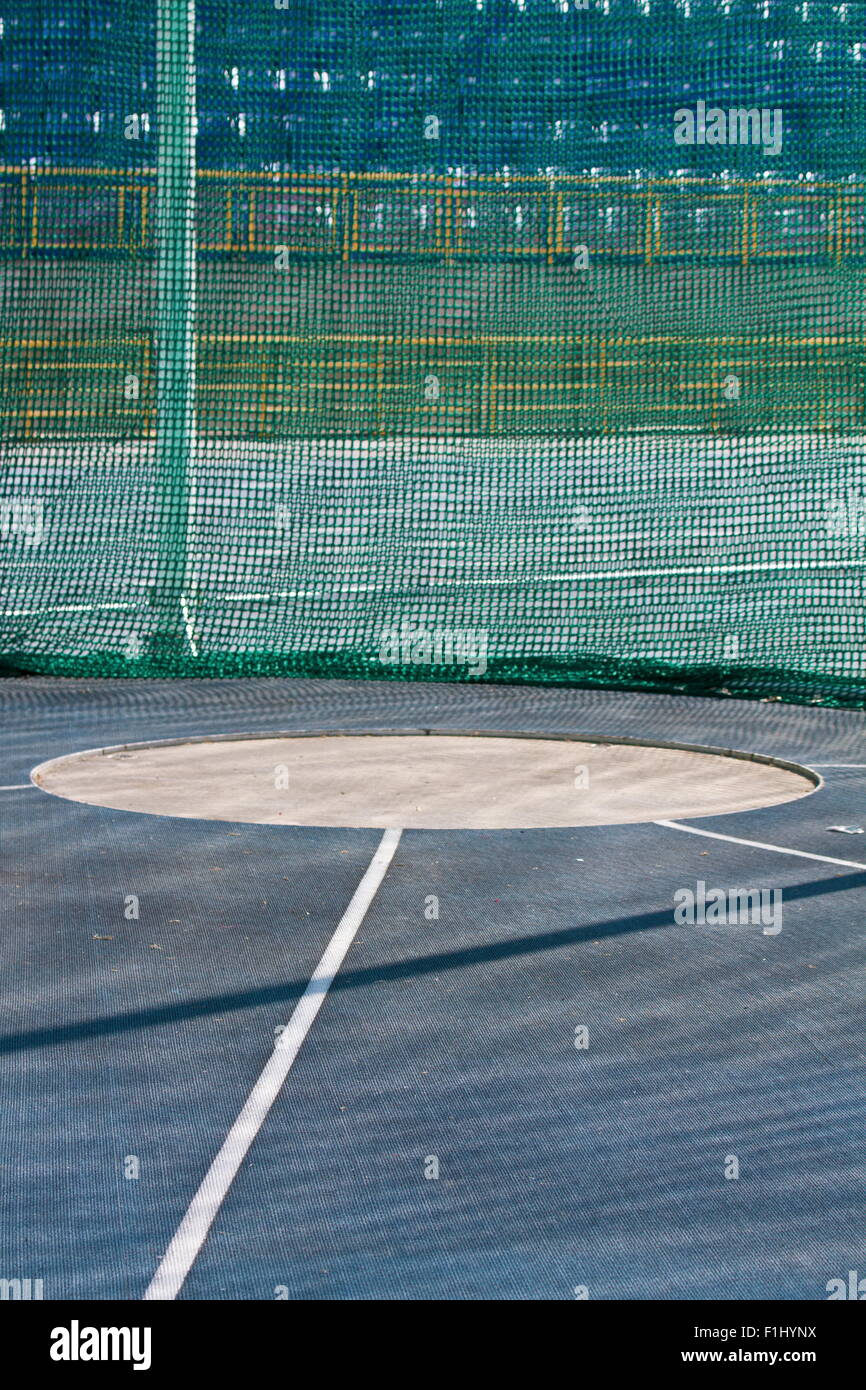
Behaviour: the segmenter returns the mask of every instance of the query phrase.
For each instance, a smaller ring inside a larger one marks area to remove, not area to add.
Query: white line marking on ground
[[[655,824],[667,828],[741,845],[804,858],[857,869],[866,870],[866,864],[803,851],[791,848],[726,835],[667,820],[658,820]]]
[[[810,764],[810,766],[821,769],[866,769],[866,764]]]
[[[190,603],[185,595],[181,595],[180,604],[184,619],[185,628],[192,656],[197,656],[199,653],[193,621],[192,610]]]
[[[207,1236],[209,1230],[250,1147],[273,1104],[386,873],[401,836],[401,829],[385,830],[381,842],[290,1019],[242,1109],[207,1172],[142,1299],[147,1300],[172,1300],[177,1296]]]
[[[7,791],[29,789],[36,789],[32,783],[28,783],[24,784],[13,784],[0,786],[0,792]]]
[[[506,587],[523,583],[566,585],[647,578],[695,576],[717,576],[730,574],[796,572],[830,569],[856,569],[865,567],[866,560],[811,560],[805,564],[794,562],[757,562],[707,566],[687,565],[570,572],[511,576],[505,578],[468,576],[433,578],[425,578],[424,587],[430,589],[469,586],[478,588]],[[366,593],[389,594],[398,591],[379,584],[345,585],[334,579],[318,587],[275,591],[260,591],[219,594],[215,592],[209,596],[215,602],[259,602],[271,600],[316,597],[329,587],[338,588],[341,593]]]
[[[67,605],[36,609],[23,609],[5,610],[0,612],[0,616],[8,617],[33,616],[53,614],[91,612],[100,611],[127,610],[146,606],[143,601],[137,603],[133,602],[126,602],[80,605]]]

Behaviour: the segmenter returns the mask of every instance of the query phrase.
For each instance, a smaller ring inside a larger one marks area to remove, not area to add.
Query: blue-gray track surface
[[[864,1268],[864,871],[683,834],[651,823],[563,830],[408,832],[270,1114],[252,1145],[180,1296],[189,1299],[573,1299],[579,1285],[594,1299],[824,1299],[827,1280]],[[34,790],[2,792],[2,1232],[0,1278],[43,1278],[45,1298],[139,1299],[362,877],[381,832],[230,824],[139,815],[63,801]],[[19,679],[0,684],[3,739],[0,785],[25,783],[37,762],[82,748],[205,733],[426,728],[625,735],[749,749],[815,765],[866,763],[864,713],[658,695],[521,688],[304,681],[102,682]],[[866,838],[828,833],[829,825],[866,823],[866,768],[824,768],[825,787],[790,805],[700,820],[703,829],[866,863]],[[676,926],[672,894],[701,878],[711,886],[783,888],[784,930],[773,938],[754,926]],[[428,895],[440,898],[438,921],[424,916]],[[576,1026],[589,1028],[589,1048],[575,1048]],[[139,920],[124,917],[129,896],[139,898]],[[725,1179],[729,1155],[739,1159],[740,1178]],[[433,1154],[441,1176],[424,1177]]]

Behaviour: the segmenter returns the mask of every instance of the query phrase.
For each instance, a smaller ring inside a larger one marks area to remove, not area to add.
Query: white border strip
[[[36,789],[33,783],[27,783],[23,784],[13,784],[0,786],[0,792],[19,790],[27,790]]]
[[[866,870],[866,863],[845,860],[799,850],[731,836],[705,830],[673,821],[657,820],[656,825],[696,835],[769,851],[786,854],[835,865]]]
[[[208,1234],[210,1228],[247,1153],[270,1110],[387,871],[402,834],[400,829],[386,829],[378,848],[291,1017],[241,1111],[206,1174],[142,1299],[147,1300],[172,1300],[177,1296]]]
[[[501,578],[492,576],[426,579],[424,587],[428,589],[463,587],[508,587],[523,583],[561,585],[598,583],[614,580],[646,578],[705,576],[709,577],[732,574],[791,572],[804,573],[821,570],[862,569],[866,564],[864,560],[841,559],[815,560],[804,565],[791,561],[770,561],[709,566],[695,565],[672,566],[661,568],[640,568],[524,575]],[[261,602],[270,600],[316,597],[332,589],[342,595],[372,593],[384,596],[403,591],[387,588],[381,584],[346,585],[333,578],[313,588],[214,594],[209,596],[213,602]]]

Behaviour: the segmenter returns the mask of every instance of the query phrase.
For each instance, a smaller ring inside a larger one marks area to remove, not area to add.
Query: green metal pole
[[[157,609],[155,652],[181,659],[187,654],[199,655],[195,626],[195,580],[192,547],[195,494],[195,325],[196,285],[195,200],[196,185],[195,0],[157,0],[157,120],[158,124],[157,229],[157,414],[156,463],[160,505],[160,566],[154,598]]]

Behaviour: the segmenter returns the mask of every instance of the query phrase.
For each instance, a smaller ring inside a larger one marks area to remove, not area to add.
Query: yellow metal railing
[[[154,420],[154,345],[150,334],[138,334],[101,338],[94,336],[0,338],[0,419],[4,432],[27,440],[49,437],[86,435],[94,426],[103,433],[150,434]]]
[[[559,435],[583,429],[603,433],[637,425],[690,427],[699,430],[795,428],[812,432],[863,428],[866,421],[866,338],[862,335],[611,335],[575,334],[419,335],[343,333],[307,334],[198,334],[198,429],[201,436],[242,438],[321,433],[491,435],[527,431]],[[155,420],[153,342],[147,334],[120,337],[45,337],[0,339],[1,433],[14,438],[152,437]],[[732,396],[723,387],[734,379],[738,387]]]
[[[320,254],[348,260],[360,255],[460,258],[533,257],[552,263],[585,245],[593,256],[634,258],[648,264],[719,256],[747,265],[757,260],[813,256],[832,261],[866,257],[866,184],[775,180],[663,179],[640,182],[628,177],[504,176],[453,177],[420,174],[348,173],[331,176],[199,170],[197,222],[200,252],[265,255],[284,247],[293,254]],[[0,166],[0,250],[23,256],[43,252],[139,253],[152,248],[156,171]]]

